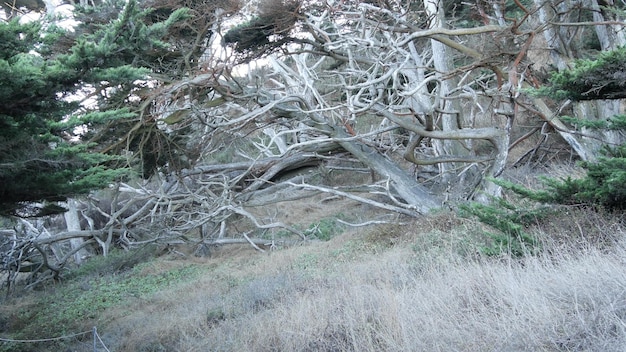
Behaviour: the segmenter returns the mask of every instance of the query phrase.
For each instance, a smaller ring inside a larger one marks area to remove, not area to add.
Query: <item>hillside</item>
[[[359,228],[344,228],[342,233],[328,235],[331,239],[261,253],[246,245],[216,247],[205,257],[192,256],[192,248],[146,248],[138,252],[115,252],[106,258],[96,257],[67,276],[67,280],[9,300],[2,305],[2,335],[26,340],[86,333],[75,338],[41,343],[2,343],[2,351],[93,351],[92,329],[94,325],[109,351],[364,351],[500,350],[505,351],[622,350],[626,341],[624,288],[626,284],[626,249],[624,219],[575,208],[568,214],[545,219],[528,230],[541,242],[541,254],[517,259],[509,256],[486,257],[480,251],[490,243],[481,224],[444,211],[418,220],[405,219],[404,225],[375,225]],[[318,206],[300,204],[313,217]],[[97,352],[106,350],[99,341]]]

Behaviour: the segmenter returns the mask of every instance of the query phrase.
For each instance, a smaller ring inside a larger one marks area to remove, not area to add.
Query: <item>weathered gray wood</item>
[[[431,193],[413,177],[395,163],[382,155],[362,141],[348,134],[342,126],[327,124],[323,117],[315,113],[308,113],[302,112],[296,107],[286,102],[281,104],[274,104],[273,112],[280,116],[286,116],[298,119],[304,123],[314,125],[317,129],[326,133],[330,138],[334,138],[339,145],[378,174],[391,180],[391,183],[398,196],[405,200],[414,210],[422,214],[427,214],[433,209],[441,207],[441,202],[435,195]],[[293,97],[292,102],[297,103],[304,103],[299,97]]]

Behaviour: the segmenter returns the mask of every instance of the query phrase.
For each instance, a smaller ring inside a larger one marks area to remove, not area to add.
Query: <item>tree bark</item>
[[[455,77],[439,80],[438,94],[441,98],[442,106],[435,106],[435,109],[440,109],[441,113],[441,129],[444,131],[450,131],[457,130],[461,127],[458,123],[461,110],[458,100],[447,100],[450,93],[456,88],[459,80]],[[452,61],[452,56],[449,49],[446,45],[435,39],[430,39],[433,59],[437,77],[441,77],[454,69]],[[445,28],[445,15],[441,1],[424,0],[425,11],[429,19],[429,25],[431,30]],[[440,156],[447,155],[459,156],[465,154],[458,141],[445,139],[434,141],[435,148]],[[443,182],[446,183],[454,182],[455,179],[453,170],[457,169],[457,163],[438,163]]]
[[[67,230],[68,232],[75,231],[80,231],[81,227],[77,207],[77,202],[73,199],[68,199],[67,203],[68,211],[64,213],[64,217],[66,222]],[[73,256],[74,260],[77,265],[81,265],[84,257],[88,256],[88,252],[84,248],[80,249],[79,248],[83,247],[83,242],[84,242],[82,238],[71,238],[69,241],[72,250],[76,250]]]

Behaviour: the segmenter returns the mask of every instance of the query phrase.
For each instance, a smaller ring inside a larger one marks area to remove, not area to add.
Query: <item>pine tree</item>
[[[626,143],[615,145],[605,145],[598,160],[591,162],[587,161],[580,164],[586,171],[585,177],[578,179],[567,178],[561,180],[545,179],[546,190],[532,191],[511,183],[497,181],[503,186],[536,201],[571,205],[575,204],[598,205],[614,210],[622,210],[626,208]],[[550,80],[550,85],[537,91],[538,95],[551,96],[558,99],[589,100],[621,99],[625,97],[626,59],[626,48],[620,48],[615,50],[602,53],[596,58],[576,61],[571,69],[553,73]],[[567,117],[563,119],[574,125],[591,129],[610,130],[622,134],[622,142],[626,127],[626,115],[616,115],[607,120],[589,120]]]

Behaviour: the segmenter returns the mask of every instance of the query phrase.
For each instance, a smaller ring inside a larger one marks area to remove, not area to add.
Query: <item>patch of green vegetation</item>
[[[569,99],[577,101],[582,100],[609,99],[616,99],[624,97],[624,89],[626,85],[623,78],[623,66],[626,61],[626,48],[622,47],[614,50],[602,52],[595,58],[574,61],[572,69],[552,73],[550,79],[550,85],[541,88],[534,91],[534,94],[541,96],[548,96],[557,99]]]
[[[209,327],[213,327],[223,321],[227,319],[228,315],[227,314],[223,309],[219,308],[208,309],[206,316],[206,322]]]
[[[336,221],[344,216],[342,214],[338,214],[335,218],[326,218],[322,219],[318,222],[312,224],[303,232],[309,237],[316,238],[323,241],[327,241],[343,232],[346,226]]]
[[[32,339],[55,336],[61,336],[89,329],[91,324],[95,323],[103,312],[108,308],[132,303],[137,298],[146,298],[155,293],[169,287],[192,280],[202,272],[203,268],[197,265],[188,265],[160,272],[145,274],[153,263],[149,262],[137,265],[126,272],[118,275],[114,273],[100,277],[95,277],[91,274],[109,265],[94,263],[91,268],[85,268],[81,272],[90,276],[75,276],[74,280],[68,282],[51,293],[42,296],[37,303],[21,311],[14,325],[22,326],[19,332],[11,337],[17,339]],[[32,345],[27,346],[6,344],[0,347],[0,351],[5,350],[18,351],[22,348],[33,349]],[[107,262],[115,260],[116,256],[106,258]]]
[[[295,260],[294,265],[295,268],[301,270],[305,271],[307,270],[316,269],[318,266],[320,259],[317,254],[311,253],[305,253]]]
[[[535,223],[546,216],[551,213],[550,209],[542,206],[526,207],[519,207],[501,198],[494,199],[492,204],[487,205],[474,202],[460,206],[460,215],[467,217],[475,217],[483,223],[498,231],[497,233],[487,232],[483,233],[491,239],[491,243],[484,246],[481,250],[485,255],[494,256],[504,254],[510,254],[514,256],[523,256],[529,254],[534,254],[540,250],[540,245],[536,238],[526,233],[524,229],[531,224]]]
[[[545,186],[544,190],[531,190],[519,185],[501,180],[494,180],[495,183],[524,197],[539,202],[569,205],[588,205],[604,207],[609,210],[620,211],[626,208],[626,143],[618,146],[611,146],[605,145],[601,156],[595,161],[586,161],[578,163],[587,171],[585,177],[576,179],[570,177],[563,179],[555,179],[543,178],[542,180]],[[581,126],[597,129],[605,129],[613,131],[626,131],[626,115],[617,115],[606,121],[599,121],[579,120],[570,118],[569,122]]]
[[[109,252],[107,256],[95,256],[86,261],[81,266],[70,271],[63,278],[70,280],[77,278],[91,276],[100,276],[127,271],[139,264],[150,260],[154,257],[156,250],[156,246],[146,246],[135,250],[127,251],[115,248]]]

